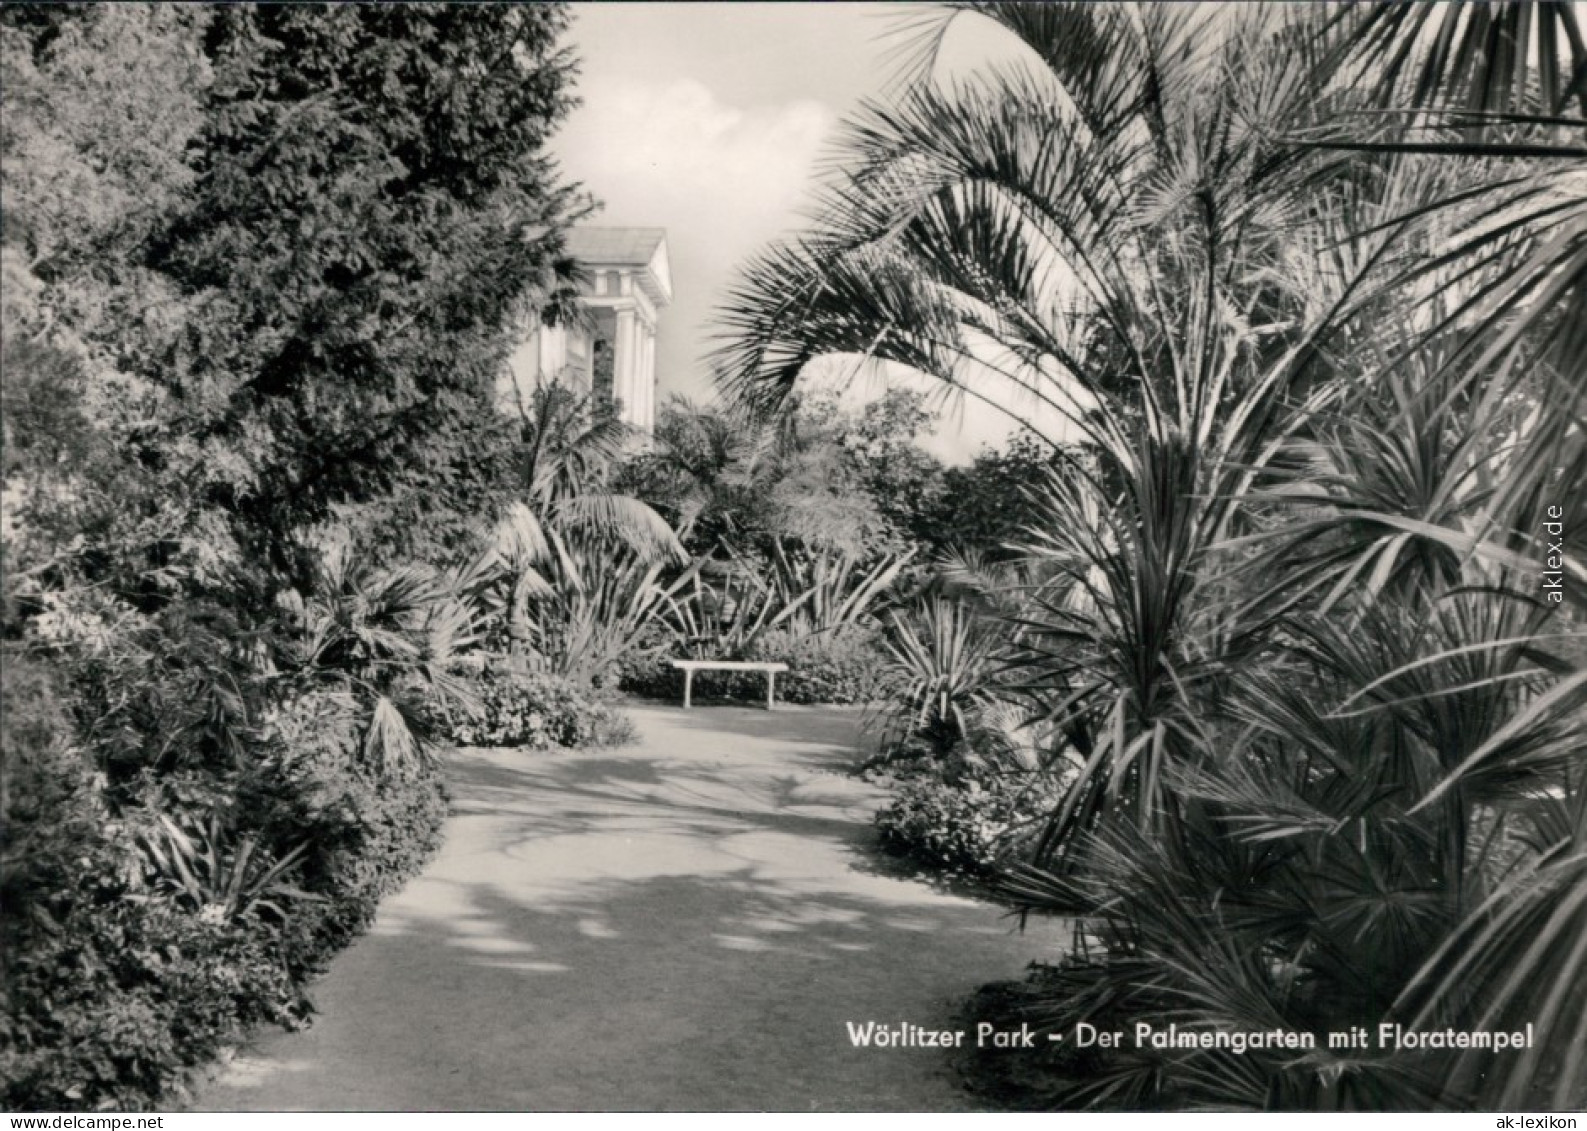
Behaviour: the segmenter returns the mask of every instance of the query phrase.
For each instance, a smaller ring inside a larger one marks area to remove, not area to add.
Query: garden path
[[[617,751],[461,750],[450,768],[455,807],[440,856],[400,893],[384,902],[371,932],[339,957],[315,990],[319,1017],[307,1032],[263,1034],[198,1094],[194,1110],[961,1110],[970,1105],[941,1049],[853,1048],[846,1021],[950,1027],[956,1005],[981,982],[1018,976],[1028,961],[1057,953],[1057,926],[1022,933],[994,907],[902,876],[874,851],[870,816],[880,794],[842,772],[858,760],[858,714],[843,709],[634,708],[640,741]]]

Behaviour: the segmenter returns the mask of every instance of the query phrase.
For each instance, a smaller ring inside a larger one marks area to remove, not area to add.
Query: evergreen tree
[[[571,57],[556,44],[568,21],[563,7],[462,5],[230,6],[215,11],[202,45],[214,72],[194,158],[198,189],[151,249],[151,259],[201,304],[160,368],[197,443],[218,456],[205,462],[201,495],[225,508],[248,543],[285,564],[294,535],[344,504],[375,505],[365,523],[400,550],[432,547],[490,496],[501,446],[492,390],[519,318],[571,300],[573,263],[564,254],[563,233],[580,206],[577,190],[561,182],[543,144],[570,106]]]

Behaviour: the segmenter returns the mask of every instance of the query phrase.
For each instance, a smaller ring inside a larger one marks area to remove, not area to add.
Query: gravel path
[[[841,773],[857,760],[857,714],[836,710],[646,707],[633,710],[641,741],[622,750],[563,753],[460,751],[450,769],[455,803],[442,852],[423,874],[383,904],[373,931],[340,956],[315,990],[319,1019],[305,1033],[265,1033],[198,1094],[192,1110],[961,1110],[969,1106],[939,1048],[854,1048],[846,1021],[950,1027],[955,1007],[977,984],[1018,975],[1028,961],[1057,953],[1057,927],[1020,933],[996,908],[899,877],[874,850],[869,818],[880,794]]]

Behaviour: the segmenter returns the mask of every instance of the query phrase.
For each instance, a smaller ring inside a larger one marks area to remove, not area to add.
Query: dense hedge
[[[418,869],[437,844],[447,802],[437,773],[421,766],[406,774],[377,774],[362,764],[350,728],[324,727],[311,743],[284,717],[275,721],[273,755],[224,788],[200,776],[174,776],[149,786],[141,804],[108,813],[101,780],[70,743],[47,668],[10,655],[0,676],[4,790],[1,948],[5,956],[4,1009],[0,1024],[0,1100],[8,1110],[139,1109],[171,1099],[195,1070],[259,1022],[301,1026],[311,1010],[303,991],[308,978],[369,923],[379,899]],[[148,845],[162,827],[161,814],[203,849],[216,849],[212,864],[197,858],[198,882],[184,887],[152,864]],[[223,901],[220,880],[228,869],[258,888],[259,899]],[[290,875],[270,885],[267,866],[302,845]],[[208,831],[194,812],[207,804]],[[306,746],[280,745],[288,733]],[[295,706],[314,714],[313,702]]]
[[[4,1103],[9,1110],[138,1109],[169,1095],[192,1068],[205,1062],[251,1024],[265,1020],[297,1025],[307,1010],[278,935],[250,923],[218,923],[169,904],[135,902],[121,872],[136,849],[128,841],[111,836],[81,847],[66,886],[30,909],[28,921],[7,922],[7,1018],[0,1073],[5,1078]]]
[[[110,796],[103,777],[78,748],[49,667],[17,654],[3,664],[3,812],[0,940],[6,959],[0,1062],[4,1104],[9,1110],[137,1109],[169,1099],[197,1069],[259,1022],[301,1026],[311,1012],[303,988],[334,954],[367,927],[381,898],[417,871],[437,845],[447,802],[438,772],[422,759],[401,767],[371,763],[362,739],[368,722],[347,694],[313,689],[278,705],[261,721],[256,756],[233,770],[196,767],[147,776]],[[497,663],[476,674],[480,716],[447,721],[458,743],[536,746],[612,745],[632,737],[631,723],[599,695],[551,676],[521,673]],[[185,846],[186,871],[160,859],[183,855],[173,845]],[[243,898],[226,897],[230,877],[237,878]]]
[[[776,677],[777,701],[798,704],[850,705],[874,702],[887,697],[891,688],[878,635],[869,628],[851,627],[835,631],[802,635],[775,629],[760,636],[741,658],[706,651],[704,658],[776,661],[788,664],[790,670]],[[682,696],[683,674],[671,666],[666,657],[648,657],[625,664],[620,686],[629,693],[654,698],[677,699]],[[758,672],[702,672],[696,672],[691,689],[695,697],[763,702],[765,695],[765,674]]]
[[[518,746],[532,748],[620,745],[633,739],[632,723],[602,693],[553,675],[516,669],[509,660],[492,661],[474,676],[473,685],[481,710],[472,715],[456,711],[443,721],[451,740],[461,746]]]

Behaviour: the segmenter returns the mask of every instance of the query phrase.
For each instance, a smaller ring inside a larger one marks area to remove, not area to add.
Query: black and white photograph
[[[885,2],[0,3],[0,1105],[13,1127],[233,1127],[253,1113],[473,1113],[1067,1113],[1499,1113],[1497,1127],[1576,1128],[1587,1081],[1587,7],[1561,2]]]

